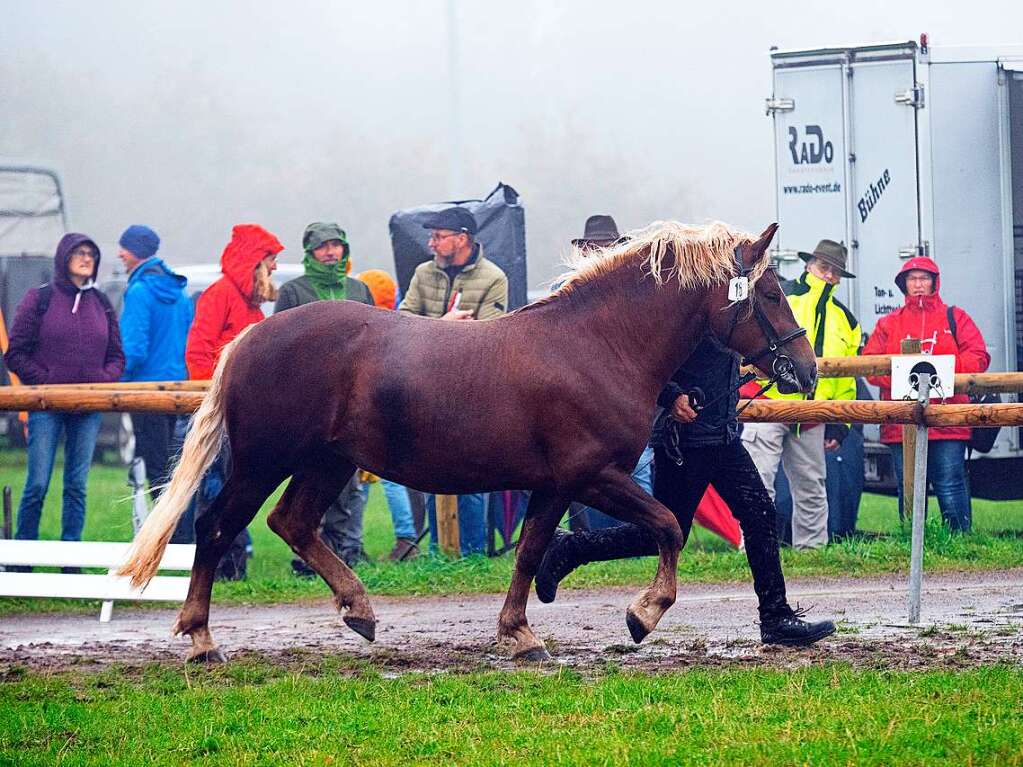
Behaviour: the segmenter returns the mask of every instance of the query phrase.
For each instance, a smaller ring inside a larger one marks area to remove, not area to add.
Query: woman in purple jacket
[[[98,383],[118,381],[125,367],[117,320],[106,297],[94,287],[101,256],[96,243],[84,234],[68,233],[61,239],[56,250],[53,282],[28,291],[17,309],[5,358],[8,369],[17,374],[24,384]],[[61,540],[80,541],[84,525],[87,477],[100,425],[101,413],[76,414],[51,411],[30,412],[28,423],[28,474],[19,506],[16,539],[37,539],[42,506],[47,492],[61,433],[66,432]]]

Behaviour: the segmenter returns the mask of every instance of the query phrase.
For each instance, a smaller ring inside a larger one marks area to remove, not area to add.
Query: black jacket
[[[659,395],[657,404],[666,410],[657,417],[652,441],[654,445],[664,444],[668,429],[677,430],[679,448],[728,444],[738,437],[739,433],[736,411],[739,395],[739,356],[725,347],[714,337],[706,336],[698,345],[690,357],[676,372]],[[695,388],[700,388],[709,404],[690,424],[682,424],[669,417],[668,412],[678,396],[689,392]]]

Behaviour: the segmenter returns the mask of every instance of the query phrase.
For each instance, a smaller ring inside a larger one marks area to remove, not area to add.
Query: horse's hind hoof
[[[223,664],[227,662],[227,657],[219,648],[215,647],[214,648],[189,655],[187,659],[187,663],[210,665]]]
[[[641,643],[651,631],[647,628],[636,614],[629,610],[626,614],[626,623],[633,641],[637,644]]]
[[[342,619],[345,624],[355,632],[370,642],[375,641],[375,620],[366,619],[354,616],[346,615]]]
[[[539,663],[550,662],[554,659],[543,646],[529,648],[514,655],[512,660],[518,663]]]

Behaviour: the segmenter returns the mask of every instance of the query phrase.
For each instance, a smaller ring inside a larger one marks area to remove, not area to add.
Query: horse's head
[[[735,276],[730,283],[713,288],[709,316],[712,330],[722,342],[744,356],[747,364],[751,364],[767,378],[776,380],[779,391],[785,393],[810,393],[815,387],[817,375],[816,361],[813,349],[795,319],[774,270],[767,265],[769,245],[778,227],[776,223],[769,226],[756,241],[741,245],[735,251]]]

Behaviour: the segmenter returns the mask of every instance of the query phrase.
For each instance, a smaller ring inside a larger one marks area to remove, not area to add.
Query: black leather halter
[[[755,400],[787,375],[793,375],[795,368],[790,358],[781,352],[784,346],[806,335],[806,329],[801,327],[780,337],[766,315],[754,299],[754,289],[750,284],[746,298],[734,302],[733,320],[725,345],[730,347],[732,338],[738,323],[742,304],[748,302],[752,313],[768,341],[767,345],[755,354],[744,359],[743,364],[752,365],[767,355],[772,355],[771,371],[772,375],[765,385],[742,407],[737,410],[736,417]],[[740,377],[737,385],[708,400],[702,390],[695,388],[687,392],[691,407],[698,412],[723,398],[728,397],[748,383],[758,378],[757,374],[749,373]],[[679,430],[676,423],[675,428],[668,428],[668,441],[665,447],[668,456],[681,467],[683,463],[683,454],[680,444]],[[740,247],[736,247],[733,253],[738,277],[748,278],[753,269],[745,267],[742,260]]]
[[[800,327],[783,336],[779,336],[773,325],[754,298],[754,290],[751,284],[746,299],[734,303],[735,311],[732,324],[726,344],[730,346],[731,340],[739,321],[740,306],[744,303],[748,302],[753,315],[768,341],[767,345],[756,353],[744,359],[744,365],[754,365],[765,356],[772,355],[771,369],[773,374],[772,383],[787,373],[792,373],[794,366],[790,358],[781,352],[784,346],[799,338],[804,337],[807,333],[805,328]],[[754,268],[743,265],[740,247],[736,247],[733,253],[738,276],[747,278]]]

